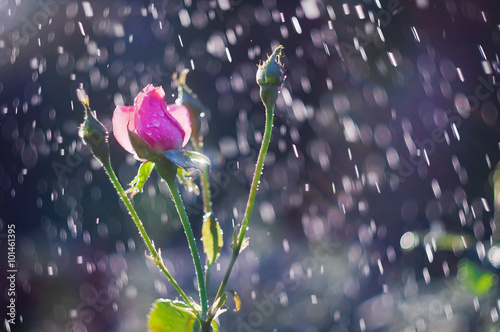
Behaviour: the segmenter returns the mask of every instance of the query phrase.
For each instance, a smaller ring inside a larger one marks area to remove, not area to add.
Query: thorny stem
[[[220,296],[221,297],[224,291],[234,264],[239,254],[248,226],[254,204],[255,198],[258,188],[264,164],[265,157],[268,149],[271,137],[272,131],[274,112],[274,102],[271,104],[265,104],[266,108],[266,122],[264,136],[262,141],[252,182],[250,191],[244,216],[242,222],[240,230],[238,235],[237,242],[233,244],[233,252],[225,274],[215,298],[214,304]]]
[[[168,178],[164,177],[164,178],[171,193],[187,238],[189,246],[192,256],[196,272],[197,279],[203,319],[206,314],[208,309],[207,298],[207,293],[204,281],[204,273],[199,253],[196,244],[193,232],[190,225],[189,221],[182,199],[175,182],[175,178]]]
[[[125,192],[112,168],[109,160],[102,162],[105,170],[116,190],[123,201],[133,220],[151,255],[151,260],[155,263],[178,292],[187,305],[191,307],[196,312],[195,308],[193,307],[189,298],[166,268],[160,254],[160,250],[156,250],[139,217],[136,211]]]

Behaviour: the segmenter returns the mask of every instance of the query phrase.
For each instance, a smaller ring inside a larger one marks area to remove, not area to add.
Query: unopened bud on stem
[[[95,157],[103,164],[109,163],[109,150],[108,137],[109,135],[107,130],[104,126],[97,118],[94,111],[91,111],[89,104],[89,99],[84,90],[78,89],[77,94],[79,100],[85,108],[84,122],[79,126],[79,135],[86,145],[90,147]]]
[[[280,60],[282,47],[280,44],[273,52],[267,60],[258,65],[258,70],[256,76],[256,80],[260,87],[260,93],[261,99],[266,107],[268,109],[272,108],[277,99],[278,95],[283,83],[285,76],[284,67]]]

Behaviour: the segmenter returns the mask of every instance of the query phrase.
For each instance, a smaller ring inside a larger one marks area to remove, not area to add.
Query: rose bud
[[[267,60],[258,65],[258,68],[256,76],[256,80],[260,87],[260,95],[263,102],[267,107],[273,106],[278,96],[279,90],[283,83],[285,76],[284,66],[280,61],[282,47],[280,44],[273,52]]]
[[[117,140],[124,149],[137,156],[129,137],[128,131],[135,133],[143,140],[154,150],[160,154],[169,150],[179,150],[186,145],[190,138],[191,134],[191,125],[189,112],[185,106],[179,105],[167,105],[164,99],[165,93],[162,87],[155,87],[149,83],[144,90],[137,95],[133,106],[119,106],[115,109],[112,120],[113,126],[113,133]]]
[[[78,89],[77,94],[79,100],[85,108],[85,115],[84,120],[79,129],[79,135],[86,145],[90,147],[95,157],[103,164],[109,162],[109,155],[108,132],[104,125],[97,119],[95,112],[90,109],[88,96],[84,90]]]

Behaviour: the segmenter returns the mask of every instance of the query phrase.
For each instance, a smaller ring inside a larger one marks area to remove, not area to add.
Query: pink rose
[[[122,147],[130,153],[135,154],[135,151],[130,141],[127,129],[133,132],[143,139],[153,149],[159,153],[169,150],[175,150],[180,149],[187,144],[191,135],[191,126],[189,112],[185,106],[179,105],[167,105],[164,99],[165,93],[162,87],[155,87],[150,84],[143,89],[135,99],[134,106],[119,106],[115,109],[112,120],[114,135]]]

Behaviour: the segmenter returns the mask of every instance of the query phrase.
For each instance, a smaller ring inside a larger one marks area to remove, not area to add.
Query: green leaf
[[[466,259],[459,263],[459,270],[457,276],[475,296],[482,297],[488,294],[494,285],[495,281],[494,274],[478,266],[470,261]]]
[[[128,184],[132,187],[130,187],[126,192],[126,193],[130,193],[132,197],[139,192],[142,193],[143,189],[145,183],[149,177],[155,165],[153,162],[147,161],[143,163],[142,163],[138,170],[138,172],[134,179]]]
[[[191,151],[173,150],[169,150],[162,153],[166,158],[178,166],[184,168],[188,168],[192,167],[200,169],[202,164],[210,164],[209,158],[197,152]]]
[[[216,316],[221,313],[221,312],[220,308],[224,305],[227,297],[227,292],[224,292],[221,297],[217,298],[214,302],[210,313],[212,315],[214,315],[214,317],[218,317]]]
[[[241,226],[240,224],[239,226],[235,227],[233,233],[233,243],[231,244],[231,248],[234,252],[235,246],[236,243],[237,245],[239,235],[239,231]],[[245,237],[242,242],[240,246],[239,253],[241,253],[244,249],[248,247],[250,239],[249,237]]]
[[[212,328],[212,332],[219,332],[219,328],[218,323],[214,320],[212,320],[211,323]]]
[[[194,182],[192,176],[192,172],[189,171],[182,168],[178,168],[177,171],[177,177],[180,183],[184,185],[188,190],[194,192],[197,197],[200,193],[200,191],[198,185]]]
[[[240,253],[249,246],[250,237],[245,237],[242,242],[242,243],[240,247],[239,253]],[[234,245],[237,240],[234,240],[233,244],[231,245],[231,249],[235,250],[234,249]]]
[[[202,154],[194,151],[172,150],[168,150],[160,154],[150,147],[148,143],[135,133],[128,131],[131,143],[137,155],[140,159],[144,159],[158,163],[165,157],[169,161],[175,164],[176,166],[184,168],[189,168],[193,167],[201,170],[201,165],[210,165],[210,161],[209,158]]]
[[[249,244],[250,239],[249,237],[245,237],[243,240],[242,244],[240,248],[240,252],[241,252],[250,245]]]
[[[203,217],[202,234],[202,238],[203,246],[207,259],[207,265],[210,266],[216,261],[220,254],[223,243],[223,233],[218,222],[212,213],[208,213]]]
[[[150,311],[148,325],[151,332],[166,332],[170,331],[177,332],[193,332],[193,326],[197,320],[196,316],[192,309],[187,306],[184,302],[160,299],[160,300],[155,301]]]
[[[195,151],[183,151],[193,162],[201,166],[202,165],[206,165],[210,166],[211,164],[210,159],[206,156],[205,155]]]
[[[249,237],[245,237],[243,240],[242,244],[241,244],[239,252],[241,253],[244,249],[246,249],[249,245],[250,238]]]
[[[182,301],[174,301],[166,299],[158,299],[153,304],[148,316],[148,325],[151,332],[197,332],[201,331],[201,325],[199,320],[198,320],[194,311]],[[216,321],[212,320],[211,322],[212,332],[219,332],[219,327]]]
[[[192,167],[190,159],[180,150],[168,150],[163,153],[164,156],[169,160],[175,164],[180,167],[187,168]]]
[[[160,155],[150,147],[148,143],[144,141],[141,137],[129,130],[128,132],[131,143],[137,155],[140,159],[145,159],[150,161],[154,161],[159,158]]]

